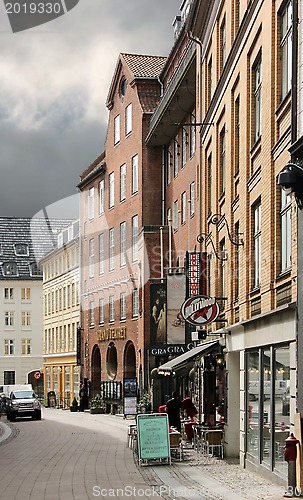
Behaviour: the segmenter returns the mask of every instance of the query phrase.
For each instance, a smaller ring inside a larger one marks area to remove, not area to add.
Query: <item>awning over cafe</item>
[[[204,343],[174,358],[169,361],[158,367],[158,375],[168,375],[185,367],[189,362],[195,360],[193,359],[200,355],[205,355],[212,351],[219,346],[219,339],[213,341]]]

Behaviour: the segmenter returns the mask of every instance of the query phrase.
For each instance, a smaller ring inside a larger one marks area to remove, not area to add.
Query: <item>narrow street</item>
[[[71,413],[67,411],[44,408],[42,421],[21,420],[11,424],[3,416],[0,425],[2,431],[0,449],[0,494],[1,500],[81,500],[99,498],[150,498],[207,500],[277,499],[283,498],[284,489],[268,482],[232,464],[228,465],[225,461],[203,456],[188,448],[184,462],[173,462],[171,466],[138,467],[131,449],[127,447],[127,426],[132,422],[119,416],[107,415],[91,415],[87,413]]]

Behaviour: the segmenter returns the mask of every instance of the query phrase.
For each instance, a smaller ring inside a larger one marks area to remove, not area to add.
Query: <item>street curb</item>
[[[13,432],[12,428],[10,427],[6,424],[2,422],[0,422],[0,430],[1,428],[0,437],[0,443],[4,442],[5,441],[10,438]]]

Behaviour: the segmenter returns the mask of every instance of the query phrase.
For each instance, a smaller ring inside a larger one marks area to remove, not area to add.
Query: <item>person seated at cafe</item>
[[[178,395],[178,392],[174,391],[172,395],[172,398],[167,401],[166,405],[166,409],[168,416],[169,424],[171,427],[175,427],[180,433],[181,431],[181,422],[180,411],[183,407],[183,404]]]

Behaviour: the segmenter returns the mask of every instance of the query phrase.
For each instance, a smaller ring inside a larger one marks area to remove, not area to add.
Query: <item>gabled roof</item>
[[[95,178],[96,176],[105,171],[106,165],[105,155],[105,151],[104,151],[94,161],[91,165],[88,166],[80,176],[80,183],[76,186],[80,189]]]
[[[110,109],[113,103],[113,98],[120,76],[120,72],[122,64],[126,64],[133,76],[132,81],[138,79],[153,79],[157,80],[163,68],[166,58],[163,56],[159,56],[136,54],[121,53],[119,56],[115,71],[111,83],[106,102],[106,106]]]
[[[70,219],[26,218],[0,217],[0,280],[42,280],[42,273],[39,272],[33,276],[30,271],[30,264],[37,264],[41,257],[53,249],[57,242],[57,234],[65,227],[71,224],[74,220]],[[17,266],[17,274],[3,275],[3,267],[5,267],[5,263],[11,263]],[[23,254],[16,254],[16,245],[23,245],[26,250]]]
[[[167,58],[163,56],[143,55],[137,54],[121,53],[121,56],[125,61],[132,72],[135,78],[157,78],[160,74],[163,68],[163,66]]]

